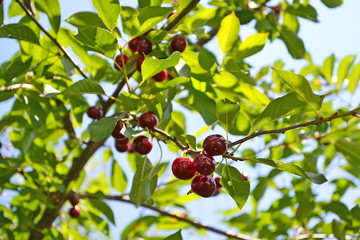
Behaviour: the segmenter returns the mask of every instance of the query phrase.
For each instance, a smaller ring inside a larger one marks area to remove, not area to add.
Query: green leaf
[[[234,121],[240,110],[240,108],[239,103],[235,103],[226,98],[217,102],[216,107],[216,114],[217,118],[219,121],[221,126],[228,132],[232,127],[234,123]]]
[[[360,63],[358,63],[353,69],[348,78],[349,80],[349,85],[348,90],[349,88],[350,93],[354,94],[355,91],[358,84],[358,82],[360,78]]]
[[[17,24],[8,24],[1,27],[0,28],[0,38],[11,38],[19,40],[25,41],[39,45],[40,45],[38,37],[32,29],[25,25]]]
[[[175,233],[164,238],[163,240],[181,240],[183,239],[181,233],[181,229]]]
[[[98,15],[102,20],[105,25],[106,25],[108,29],[112,31],[118,24],[118,20],[120,16],[121,8],[120,4],[118,0],[92,0],[92,2],[94,6],[97,10],[98,11]]]
[[[179,77],[172,79],[168,81],[160,82],[155,82],[155,87],[154,85],[151,89],[151,94],[156,94],[167,89],[171,87],[173,87],[179,84],[185,83],[190,81],[190,78],[184,77]]]
[[[248,198],[250,191],[250,185],[249,181],[245,181],[242,176],[240,172],[235,168],[227,164],[222,169],[222,176],[220,182],[221,184],[235,201],[240,210],[242,209],[246,202]]]
[[[111,208],[104,202],[96,199],[89,199],[90,204],[95,208],[102,212],[106,217],[109,221],[115,225],[115,221],[113,212]]]
[[[217,36],[219,44],[221,50],[224,54],[229,51],[232,47],[234,43],[238,38],[238,36],[240,29],[240,22],[238,18],[236,17],[235,12],[232,12],[232,13],[223,18],[221,22],[219,30],[217,34]]]
[[[115,55],[117,51],[117,41],[113,34],[106,30],[101,28],[87,28],[83,29],[79,29],[79,31],[77,35],[75,35],[75,38],[80,41],[87,50],[94,51],[104,55],[110,58],[114,58]]]
[[[71,24],[76,27],[81,28],[95,28],[93,27],[107,28],[101,19],[98,15],[98,14],[91,12],[79,12],[72,15],[72,16],[65,20],[67,22]]]
[[[143,157],[140,162],[138,160],[135,174],[133,178],[132,187],[129,195],[130,199],[137,207],[146,201],[151,199],[151,196],[156,188],[156,184],[151,186],[150,182],[156,182],[157,178],[157,173],[162,169],[157,166],[153,167],[151,163],[147,157]]]
[[[308,103],[299,98],[298,94],[293,92],[281,97],[273,100],[270,103],[258,117],[252,125],[251,129],[250,134],[262,128],[272,122],[285,117],[297,114],[301,111],[306,111],[305,107],[306,107]],[[320,108],[323,97],[315,95],[311,98],[316,110]],[[314,100],[318,100],[316,99],[320,100],[320,104],[315,103]]]
[[[61,16],[60,6],[58,0],[38,0],[34,2],[37,8],[38,9],[43,12],[48,16],[50,24],[56,33],[58,32],[60,28]]]
[[[323,174],[318,174],[314,173],[306,172],[300,167],[294,164],[290,163],[286,163],[276,160],[260,158],[261,159],[245,159],[245,160],[263,164],[268,165],[277,169],[283,171],[303,177],[308,179],[313,182],[317,184],[321,184],[327,181],[327,180]]]
[[[19,57],[10,62],[5,71],[4,76],[5,80],[9,81],[18,76],[27,72],[31,66],[32,58],[27,59],[25,60]]]
[[[178,52],[174,52],[169,58],[165,59],[156,59],[145,56],[145,60],[141,66],[141,72],[143,79],[144,80],[145,80],[151,77],[165,69],[175,66],[179,63],[180,58],[181,54]]]
[[[350,139],[345,139],[344,138],[337,140],[335,143],[336,150],[344,154],[345,158],[352,164],[354,164],[360,166],[359,162],[358,161],[360,158],[360,143],[353,141]]]
[[[61,94],[65,95],[84,94],[98,94],[105,95],[105,93],[101,86],[97,83],[89,79],[84,79],[75,83],[62,92]]]
[[[127,186],[127,178],[124,172],[118,163],[117,163],[114,158],[112,166],[112,179],[111,177],[112,186],[117,190],[123,194],[125,194],[125,193]]]
[[[269,33],[260,33],[249,36],[244,42],[243,41],[240,45],[238,49],[237,59],[243,59],[253,55],[262,50],[267,40]]]
[[[283,70],[279,68],[274,67],[273,70],[279,75],[282,80],[286,83],[302,98],[311,106],[313,106],[311,100],[314,95],[312,91],[309,83],[304,76]]]
[[[314,22],[318,22],[316,10],[310,5],[309,4],[305,5],[297,4],[293,4],[295,5],[291,5],[287,6],[286,11],[287,12],[296,16],[298,16],[309,20]]]
[[[294,59],[299,59],[304,58],[305,54],[305,48],[302,40],[297,36],[295,32],[289,30],[285,27],[281,27],[280,32],[279,31],[280,34],[279,38],[284,42],[288,50],[288,51]]]
[[[66,76],[71,76],[75,74],[75,68],[73,63],[66,57],[63,57],[62,55],[61,60],[63,65],[66,71]]]
[[[200,113],[206,124],[210,126],[210,125],[214,124],[217,120],[216,113],[216,104],[214,100],[203,93],[195,90],[191,92],[194,94],[194,100],[193,105],[198,112]],[[205,109],[204,105],[205,106],[207,107]]]
[[[90,124],[89,127],[90,136],[93,141],[97,141],[101,139],[106,138],[111,134],[115,127],[116,121],[117,123],[118,118],[112,117],[106,117],[102,118],[98,121],[95,122],[95,121]]]
[[[132,38],[139,36],[143,34],[162,21],[167,18],[168,15],[172,12],[173,12],[174,8],[168,7],[146,6],[148,7],[143,8],[137,18],[138,21],[135,22],[131,30],[132,36]]]
[[[346,239],[345,235],[346,237],[345,227],[346,229],[346,224],[339,222],[335,219],[332,222],[332,229],[335,236],[338,240],[344,240]]]
[[[334,55],[332,53],[332,55],[325,59],[323,63],[323,65],[321,69],[321,72],[324,77],[328,82],[330,84],[332,83],[332,79],[334,66],[335,60],[336,60]]]
[[[0,7],[0,26],[3,25],[4,17],[4,4],[1,4]]]
[[[327,6],[329,8],[334,8],[342,5],[343,4],[343,0],[321,0],[323,4]]]
[[[356,56],[354,55],[349,55],[343,59],[339,65],[338,69],[337,78],[337,85],[340,87],[342,83],[347,76],[350,68],[353,64]]]

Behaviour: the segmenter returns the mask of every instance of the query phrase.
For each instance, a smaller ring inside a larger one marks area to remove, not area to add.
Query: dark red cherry
[[[242,177],[244,181],[248,181],[248,174],[246,173],[242,173]]]
[[[121,61],[121,56],[120,54],[116,56],[115,61],[117,63],[114,63],[114,68],[119,71],[121,71],[121,69],[123,66],[122,59]],[[126,64],[128,60],[129,56],[125,54],[121,55],[123,56],[124,64]]]
[[[171,48],[174,52],[175,51],[183,52],[187,46],[187,42],[186,38],[185,38],[182,36],[178,35],[174,37],[171,42]]]
[[[175,159],[172,165],[172,169],[173,175],[177,178],[184,180],[186,180],[190,179],[195,175],[196,171],[194,165],[193,167],[193,162],[191,158],[187,157],[180,157]]]
[[[119,131],[121,131],[123,126],[127,127],[126,126],[126,125],[124,121],[120,120],[118,120],[112,133],[112,136],[116,139],[120,139],[127,138]]]
[[[129,153],[133,153],[134,152],[133,145],[129,142],[127,145],[127,150]]]
[[[197,194],[201,196],[206,198],[211,196],[215,194],[216,190],[216,184],[213,178],[207,175],[198,175],[192,180],[191,187],[192,191]]]
[[[144,55],[141,55],[137,60],[136,64],[136,68],[140,73],[141,71],[141,66],[145,58]]]
[[[74,218],[77,218],[79,216],[80,212],[80,210],[78,206],[73,206],[69,211],[70,216]]]
[[[224,137],[218,134],[214,134],[216,135],[211,135],[205,138],[203,145],[203,148],[208,155],[213,156],[221,155],[225,153],[227,149],[227,143]]]
[[[221,189],[222,186],[220,182],[221,178],[219,177],[217,177],[214,179],[216,183],[216,187],[219,188],[220,187]]]
[[[73,194],[69,196],[69,200],[72,205],[74,206],[78,204],[80,200],[78,196],[79,195]]]
[[[149,111],[143,114],[139,117],[139,125],[144,128],[147,127],[149,129],[153,129],[158,123],[158,119],[154,112]]]
[[[124,152],[128,151],[128,148],[129,138],[124,137],[126,138],[116,139],[115,142],[115,146],[116,150],[120,152]]]
[[[93,107],[89,107],[87,111],[87,114],[90,118],[95,119],[99,119],[101,118],[103,113],[102,114],[102,109],[100,107],[96,106],[91,106]]]
[[[140,55],[144,55],[142,54],[148,55],[152,50],[152,43],[148,40],[145,38],[144,39],[140,39],[138,42],[137,50]]]
[[[134,151],[140,154],[145,155],[149,153],[151,151],[152,147],[152,143],[150,139],[144,136],[140,136],[136,138],[135,138],[133,142],[133,147]]]
[[[157,74],[153,76],[153,79],[158,82],[163,82],[167,77],[167,72],[168,71],[164,70],[162,71]]]
[[[215,169],[216,165],[216,163],[213,157],[210,156],[205,154],[202,154],[198,155],[194,158],[193,163],[194,166],[197,171],[198,172],[203,175],[209,175],[213,173]]]
[[[128,44],[130,50],[134,53],[137,51],[138,41],[142,39],[141,38],[140,36],[138,37],[137,37],[133,39],[130,40]]]

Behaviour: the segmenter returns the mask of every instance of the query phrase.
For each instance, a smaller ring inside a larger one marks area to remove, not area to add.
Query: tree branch
[[[206,225],[199,222],[186,217],[179,216],[166,211],[151,205],[145,204],[141,204],[140,206],[157,212],[162,215],[171,217],[181,221],[186,222],[197,228],[202,228],[225,236],[233,239],[246,240],[256,240],[258,239],[254,238],[241,234],[235,234],[223,231],[217,228]],[[105,199],[119,201],[133,204],[127,196],[119,195],[113,196],[115,195],[105,196],[101,198]],[[87,193],[76,193],[79,197],[86,198],[98,199],[100,198],[95,195]]]
[[[308,122],[303,123],[280,129],[263,131],[258,131],[260,132],[254,133],[246,137],[231,143],[227,146],[232,147],[242,143],[261,135],[276,133],[285,133],[286,131],[298,128],[314,125],[320,125],[323,123],[330,121],[337,118],[341,118],[347,116],[351,116],[351,115],[355,116],[360,109],[360,106],[352,110],[342,113],[336,113],[326,118],[322,118]]]
[[[177,25],[192,9],[196,7],[196,5],[201,1],[199,0],[193,0],[183,11],[179,13],[179,15],[175,17],[175,19],[168,24],[164,29],[164,30],[169,31]]]
[[[77,64],[75,61],[68,53],[59,43],[58,41],[47,32],[37,20],[34,16],[32,12],[19,0],[15,0],[30,18],[51,40],[64,54],[74,66],[80,73],[84,78],[88,79],[88,77],[86,75]]]
[[[214,35],[215,37],[219,29],[217,28],[213,28],[208,32],[210,33],[206,33],[210,36],[207,38],[203,38],[199,39],[197,43],[195,44],[198,46],[202,46],[204,45],[213,39]]]

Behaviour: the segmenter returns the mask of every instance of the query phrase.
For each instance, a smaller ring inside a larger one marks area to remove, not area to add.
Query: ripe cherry
[[[219,177],[217,177],[213,180],[215,180],[216,186],[216,191],[213,196],[218,195],[220,193],[222,186],[220,183],[220,179],[222,178]]]
[[[123,66],[122,60],[121,59],[121,55],[119,55],[121,54],[117,55],[115,59],[114,68],[119,71],[120,71]],[[126,64],[128,60],[129,56],[125,54],[122,54],[124,62],[124,64]]]
[[[145,155],[149,153],[151,151],[152,147],[152,143],[150,139],[144,136],[140,136],[136,138],[135,138],[133,142],[133,147],[134,151],[140,154]]]
[[[202,154],[198,155],[194,158],[193,163],[194,166],[197,171],[198,172],[203,175],[209,175],[213,173],[215,169],[216,165],[216,163],[213,157],[210,156],[205,154]]]
[[[91,106],[93,107],[89,107],[87,111],[87,114],[90,118],[95,119],[99,119],[101,118],[103,113],[102,114],[102,109],[100,107],[96,106]]]
[[[162,71],[157,74],[153,76],[153,79],[158,82],[163,82],[167,77],[167,72],[168,71],[164,70]]]
[[[74,218],[77,218],[79,216],[80,212],[80,210],[78,206],[73,206],[69,211],[70,216]]]
[[[152,43],[148,40],[145,38],[141,39],[138,42],[137,50],[140,55],[144,55],[142,54],[148,55],[152,50]]]
[[[174,52],[175,51],[183,52],[187,46],[187,42],[186,38],[185,38],[182,36],[178,35],[174,37],[171,42],[171,48]]]
[[[133,145],[129,142],[127,145],[127,150],[129,153],[133,153],[134,152]]]
[[[147,127],[149,129],[154,129],[155,127],[158,123],[159,122],[157,117],[154,112],[149,111],[143,114],[139,117],[139,122],[140,126],[144,128]]]
[[[244,181],[248,181],[248,174],[246,173],[242,173],[242,177]]]
[[[79,195],[73,194],[69,196],[69,200],[73,206],[77,205],[78,204],[80,200],[78,196]]]
[[[124,137],[126,138],[116,139],[115,142],[115,146],[116,150],[120,152],[124,152],[128,151],[128,148],[129,138]]]
[[[215,194],[216,190],[216,185],[215,180],[211,177],[207,175],[198,175],[192,180],[191,187],[192,191],[197,194],[201,196],[206,198],[211,196]]]
[[[138,41],[141,40],[141,37],[139,36],[129,41],[128,45],[130,50],[134,53],[137,51]]]
[[[190,179],[195,175],[196,171],[195,167],[193,165],[193,161],[188,157],[180,157],[175,159],[172,165],[172,169],[173,175],[177,178],[184,180],[186,180]]]
[[[145,58],[144,55],[141,55],[137,60],[136,64],[136,68],[140,73],[141,71],[141,66],[144,61]]]
[[[125,125],[126,126],[125,122],[121,120],[118,120],[112,133],[112,136],[116,139],[122,139],[126,137],[120,132],[121,131],[123,126]]]
[[[203,145],[203,148],[208,155],[212,156],[221,155],[225,153],[227,149],[227,143],[224,137],[218,134],[214,134],[216,135],[211,135],[205,138]]]

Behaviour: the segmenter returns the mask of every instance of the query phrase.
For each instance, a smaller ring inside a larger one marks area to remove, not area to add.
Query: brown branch
[[[208,230],[225,236],[233,239],[248,240],[256,240],[258,239],[254,238],[241,234],[235,234],[223,231],[217,228],[206,225],[199,222],[186,217],[179,216],[151,205],[145,204],[141,204],[142,207],[155,211],[162,215],[171,217],[176,219],[180,221],[186,222],[197,228],[207,229]],[[119,201],[133,204],[127,196],[119,195],[115,196],[113,195],[111,196],[105,196],[101,198],[105,199]],[[85,193],[76,193],[79,197],[86,198],[98,199],[99,197],[96,196],[91,194]]]
[[[197,43],[195,44],[198,46],[202,46],[204,45],[213,39],[214,35],[215,37],[219,29],[217,28],[213,28],[208,32],[210,33],[206,33],[210,36],[206,38],[203,38],[199,39]]]
[[[165,31],[169,31],[175,27],[191,10],[193,10],[200,1],[201,0],[193,0],[187,7],[183,9],[183,11],[179,13],[179,15],[174,18],[174,20],[169,23],[164,29]]]
[[[334,119],[341,118],[347,116],[356,115],[357,113],[360,109],[360,107],[358,107],[354,109],[343,113],[336,113],[326,118],[322,118],[308,122],[303,123],[280,129],[263,131],[258,131],[260,132],[254,133],[246,137],[231,143],[227,146],[232,147],[242,143],[261,135],[276,133],[285,133],[286,131],[298,128],[314,125],[321,125],[321,124],[326,122],[331,121]]]
[[[88,77],[86,75],[76,63],[75,61],[68,53],[59,43],[58,41],[47,32],[37,20],[34,16],[32,12],[19,0],[15,0],[30,18],[41,30],[43,32],[47,35],[56,46],[60,49],[73,65],[80,73],[84,78],[88,79]]]

